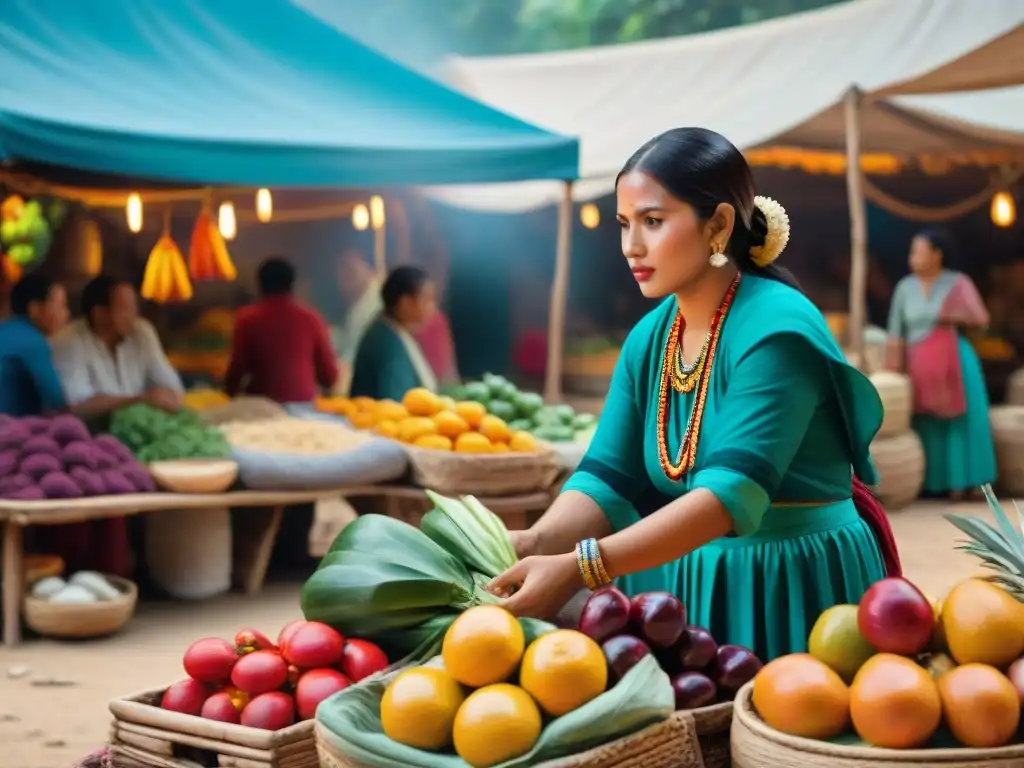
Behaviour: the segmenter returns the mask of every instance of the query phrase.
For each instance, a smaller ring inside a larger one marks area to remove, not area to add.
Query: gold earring
[[[709,258],[709,265],[715,268],[722,268],[728,264],[728,258],[724,252],[724,247],[717,245],[712,245],[712,253]]]

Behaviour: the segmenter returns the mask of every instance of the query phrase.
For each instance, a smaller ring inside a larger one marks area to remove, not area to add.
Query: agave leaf
[[[1014,559],[1024,560],[1016,554],[1013,547],[1007,543],[1001,534],[989,524],[977,518],[948,514],[943,517],[982,547],[1003,553]]]
[[[982,485],[982,490],[993,514],[1005,539],[1012,549],[1017,558],[1024,562],[1024,539],[1019,529],[1013,525],[1003,509],[990,484]]]

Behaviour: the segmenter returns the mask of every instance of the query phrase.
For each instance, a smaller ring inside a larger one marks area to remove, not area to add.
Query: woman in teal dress
[[[394,269],[387,277],[381,288],[383,310],[365,332],[356,352],[350,389],[350,396],[400,401],[408,390],[422,386],[432,391],[437,389],[436,377],[413,333],[429,322],[437,310],[435,286],[425,271],[413,266],[402,266]]]
[[[952,242],[944,232],[932,230],[919,233],[912,242],[909,260],[911,272],[896,285],[890,310],[888,367],[910,375],[914,396],[913,427],[922,441],[926,458],[925,493],[958,497],[996,479],[997,469],[989,417],[989,404],[981,364],[963,329],[987,327],[990,318],[976,287],[967,275],[943,267],[952,254]]]
[[[807,635],[821,611],[839,603],[855,603],[872,583],[899,568],[891,533],[877,507],[869,521],[854,502],[855,474],[869,483],[875,480],[868,447],[882,420],[882,406],[872,383],[845,362],[820,313],[774,261],[788,240],[788,218],[775,201],[755,197],[751,172],[742,154],[724,137],[702,128],[675,129],[650,140],[627,162],[616,183],[623,252],[644,297],[665,299],[633,329],[623,347],[589,452],[544,517],[528,531],[513,534],[521,561],[490,585],[517,615],[553,616],[584,584],[592,589],[613,579],[629,594],[666,589],[684,600],[691,623],[706,626],[720,641],[745,645],[766,659],[806,649]]]

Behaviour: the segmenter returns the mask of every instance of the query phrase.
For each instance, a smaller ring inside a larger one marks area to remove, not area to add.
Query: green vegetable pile
[[[142,404],[135,404],[118,410],[111,419],[110,432],[129,448],[138,460],[143,463],[166,460],[230,458],[231,450],[224,436],[217,428],[206,426],[195,412],[185,409],[173,414]]]
[[[357,636],[379,644],[393,660],[411,655],[421,659],[436,652],[446,629],[462,610],[478,604],[498,602],[498,598],[485,589],[486,584],[517,561],[508,533],[502,521],[471,496],[456,500],[428,492],[436,507],[424,517],[421,530],[396,519],[380,515],[363,515],[345,527],[301,591],[301,607],[306,620],[324,622],[345,635]]]
[[[551,442],[573,442],[588,437],[596,422],[594,414],[578,413],[569,405],[546,405],[539,394],[521,391],[504,377],[488,373],[479,381],[468,382],[452,390],[450,394],[455,400],[469,400],[479,402],[487,408],[488,412],[506,421],[512,429],[530,432],[539,439]]]

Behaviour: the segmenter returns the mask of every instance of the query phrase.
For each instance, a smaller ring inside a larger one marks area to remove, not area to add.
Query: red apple
[[[280,654],[275,651],[266,650],[249,653],[239,659],[232,670],[231,679],[232,685],[244,692],[254,696],[279,689],[288,681],[288,666]]]
[[[313,669],[330,667],[336,665],[342,657],[344,639],[342,635],[326,624],[307,621],[294,629],[288,636],[280,647],[281,653],[287,662],[301,669]]]
[[[222,691],[211,695],[203,705],[200,713],[201,717],[212,720],[236,724],[240,723],[240,717],[241,711],[230,694]]]
[[[865,640],[880,652],[909,656],[917,655],[926,648],[932,637],[935,624],[935,616],[932,605],[920,590],[904,578],[886,578],[877,582],[870,587],[860,601],[858,609],[858,627]]]
[[[194,679],[190,678],[171,685],[163,694],[160,705],[163,709],[190,715],[199,715],[210,692],[207,686]]]
[[[295,698],[297,706],[299,720],[308,720],[314,718],[318,706],[322,701],[335,693],[348,687],[352,683],[344,674],[331,669],[315,669],[307,672],[300,678],[296,687]]]
[[[340,662],[340,667],[343,674],[353,682],[358,682],[387,668],[389,664],[386,654],[377,646],[369,641],[349,638],[345,641]]]
[[[238,658],[234,646],[222,639],[210,637],[198,640],[191,645],[184,654],[183,665],[187,674],[197,681],[216,684],[226,682],[230,677],[232,669]]]
[[[260,695],[252,699],[241,713],[240,722],[244,726],[274,731],[282,729],[294,724],[295,720],[294,702],[291,696],[277,691],[272,691]]]

